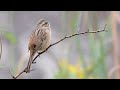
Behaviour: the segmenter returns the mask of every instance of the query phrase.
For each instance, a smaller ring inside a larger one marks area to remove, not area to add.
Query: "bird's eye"
[[[48,26],[48,22],[46,22],[42,25],[44,26]]]
[[[45,22],[45,24],[48,24],[48,22]]]

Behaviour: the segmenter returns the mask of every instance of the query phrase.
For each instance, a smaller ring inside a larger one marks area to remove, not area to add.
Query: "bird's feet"
[[[30,69],[31,68],[27,67],[26,68],[24,71],[24,72],[29,73],[30,73]]]

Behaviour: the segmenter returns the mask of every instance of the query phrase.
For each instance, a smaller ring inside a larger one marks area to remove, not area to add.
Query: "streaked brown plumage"
[[[28,73],[30,72],[30,68],[33,60],[33,58],[35,54],[35,53],[39,51],[40,52],[44,51],[50,44],[51,36],[51,30],[49,22],[48,22],[45,20],[41,19],[37,24],[36,29],[32,31],[32,32],[30,36],[28,48],[30,51],[30,55],[28,64],[26,69],[25,72]]]

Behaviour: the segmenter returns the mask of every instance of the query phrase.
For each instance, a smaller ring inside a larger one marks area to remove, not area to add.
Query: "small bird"
[[[33,58],[36,52],[41,52],[48,48],[49,44],[50,46],[51,34],[51,30],[50,23],[47,21],[43,19],[41,19],[37,24],[36,28],[33,30],[30,36],[28,48],[29,52],[30,50],[30,55],[28,64],[26,69],[25,70],[26,73],[29,73],[30,72],[30,68],[33,61]]]

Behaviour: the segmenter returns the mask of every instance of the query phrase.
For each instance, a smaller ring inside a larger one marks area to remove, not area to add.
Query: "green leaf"
[[[4,36],[6,39],[10,41],[10,43],[15,44],[16,44],[16,38],[14,34],[10,32],[5,31]]]

